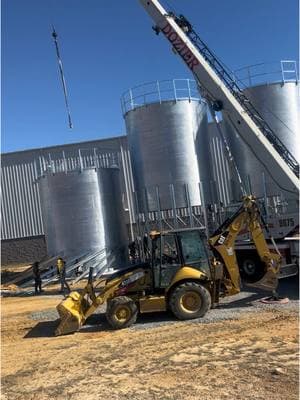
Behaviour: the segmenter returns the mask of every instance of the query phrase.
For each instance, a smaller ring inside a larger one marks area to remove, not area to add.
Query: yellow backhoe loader
[[[263,224],[256,201],[253,196],[245,196],[241,207],[234,215],[225,221],[208,240],[202,228],[175,230],[168,232],[151,232],[151,258],[145,263],[130,266],[113,274],[107,278],[103,278],[93,283],[91,270],[87,285],[82,292],[71,292],[69,296],[57,306],[61,321],[55,332],[56,336],[77,331],[101,304],[107,303],[106,319],[114,329],[127,328],[136,321],[138,313],[144,313],[171,310],[176,317],[182,320],[194,319],[204,316],[209,309],[219,303],[220,296],[228,296],[236,294],[240,291],[240,276],[234,247],[236,239],[240,231],[246,227],[249,231],[263,265],[259,281],[251,285],[274,293],[277,287],[281,258],[280,254],[269,250],[262,228]]]

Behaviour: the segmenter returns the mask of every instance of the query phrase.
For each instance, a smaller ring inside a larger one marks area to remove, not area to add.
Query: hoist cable
[[[68,97],[67,92],[66,83],[63,71],[63,66],[62,61],[60,55],[57,39],[58,36],[54,28],[53,26],[52,36],[54,39],[55,46],[58,63],[60,74],[63,90],[66,108],[67,111],[68,121],[69,128],[72,129],[73,127],[70,110],[68,101]]]

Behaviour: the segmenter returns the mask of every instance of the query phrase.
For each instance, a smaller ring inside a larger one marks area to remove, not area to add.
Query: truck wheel
[[[198,318],[204,316],[209,309],[211,305],[211,296],[208,290],[203,286],[195,282],[185,282],[174,289],[170,297],[169,305],[173,313],[178,319],[183,320],[193,319]]]
[[[241,276],[245,282],[253,283],[261,279],[265,273],[266,267],[262,261],[257,257],[253,255],[251,256],[247,256],[238,258],[238,262],[240,270]]]
[[[107,305],[106,318],[108,322],[113,329],[121,329],[126,328],[130,326],[136,322],[138,310],[137,306],[134,301],[130,298],[125,296],[120,296],[114,298],[109,301]]]

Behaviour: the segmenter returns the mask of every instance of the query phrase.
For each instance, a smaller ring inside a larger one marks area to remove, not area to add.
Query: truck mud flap
[[[279,273],[278,279],[281,279],[289,277],[298,275],[299,271],[299,269],[298,265],[294,264],[287,264],[283,266],[281,266]]]

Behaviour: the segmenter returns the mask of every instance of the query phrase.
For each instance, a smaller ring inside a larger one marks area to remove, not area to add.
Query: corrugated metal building
[[[84,168],[90,166],[108,166],[112,163],[121,166],[121,183],[125,208],[133,208],[131,203],[131,195],[133,187],[130,158],[127,146],[127,140],[126,136],[112,138],[43,148],[33,149],[2,154],[2,173],[1,177],[2,195],[1,207],[2,221],[1,227],[2,249],[2,264],[21,261],[31,261],[32,257],[39,258],[46,255],[46,249],[44,241],[44,230],[42,218],[41,204],[36,180],[46,168],[51,168],[58,171],[63,164],[72,169],[76,166]],[[129,222],[129,213],[127,213],[127,222]]]

